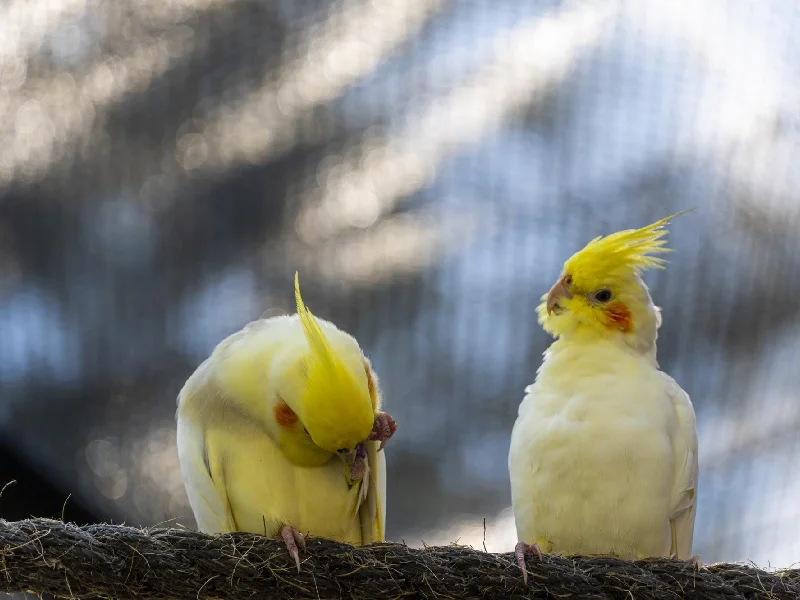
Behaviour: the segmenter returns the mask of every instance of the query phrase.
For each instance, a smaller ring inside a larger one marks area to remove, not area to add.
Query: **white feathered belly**
[[[513,501],[519,540],[538,543],[543,551],[567,554],[612,554],[628,559],[669,554],[670,547],[669,506],[672,461],[670,440],[659,428],[649,427],[646,406],[640,406],[639,414],[625,416],[608,406],[602,407],[603,413],[577,405],[577,410],[563,410],[550,415],[532,409],[516,425],[512,436],[510,462]]]

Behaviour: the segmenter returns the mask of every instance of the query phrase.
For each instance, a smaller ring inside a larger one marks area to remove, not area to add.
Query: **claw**
[[[543,558],[541,550],[537,543],[529,544],[521,541],[516,544],[514,553],[517,561],[517,563],[522,572],[524,585],[527,585],[528,575],[525,560],[525,555],[528,553],[532,553],[536,555],[541,562]]]
[[[300,572],[300,560],[298,547],[304,551],[306,550],[306,545],[304,537],[297,529],[289,525],[285,525],[281,530],[281,537],[290,555],[294,558],[298,573]]]
[[[701,557],[699,554],[695,554],[690,558],[685,561],[690,564],[695,568],[699,570],[703,566]],[[670,555],[670,559],[677,560],[678,558],[677,553],[673,553]]]
[[[383,450],[387,442],[394,434],[397,428],[397,426],[394,420],[391,416],[384,412],[380,411],[376,413],[373,429],[368,438],[368,440],[379,440],[380,442],[379,451]]]

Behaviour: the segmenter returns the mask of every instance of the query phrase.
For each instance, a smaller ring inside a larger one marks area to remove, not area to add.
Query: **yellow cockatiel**
[[[627,230],[594,239],[565,263],[562,274],[538,307],[539,321],[547,332],[557,338],[546,351],[535,382],[527,388],[511,436],[509,463],[513,507],[519,542],[515,552],[526,581],[525,552],[532,551],[541,558],[541,551],[569,554],[614,555],[626,559],[672,555],[699,564],[699,557],[691,556],[697,497],[698,447],[694,410],[689,397],[671,377],[660,371],[656,358],[656,339],[662,318],[639,274],[646,268],[663,267],[665,260],[652,255],[666,251],[663,228],[674,215],[637,230]]]
[[[296,315],[257,320],[221,342],[186,382],[178,397],[177,442],[181,468],[190,503],[200,530],[209,533],[243,531],[281,538],[300,569],[299,550],[306,548],[302,532],[357,545],[384,540],[386,497],[386,473],[383,446],[397,428],[392,418],[379,410],[381,399],[375,375],[355,339],[329,322],[314,317],[303,304],[295,274]]]

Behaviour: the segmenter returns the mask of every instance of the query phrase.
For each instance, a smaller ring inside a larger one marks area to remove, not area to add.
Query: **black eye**
[[[611,292],[607,289],[602,289],[594,292],[594,299],[598,302],[605,303],[611,300],[612,296]]]

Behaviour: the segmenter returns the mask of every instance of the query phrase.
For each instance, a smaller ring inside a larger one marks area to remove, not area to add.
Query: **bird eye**
[[[597,291],[593,294],[594,300],[600,303],[605,303],[611,300],[613,294],[607,289],[601,289]]]
[[[304,425],[303,430],[305,434],[310,436],[310,434],[306,427]]]

